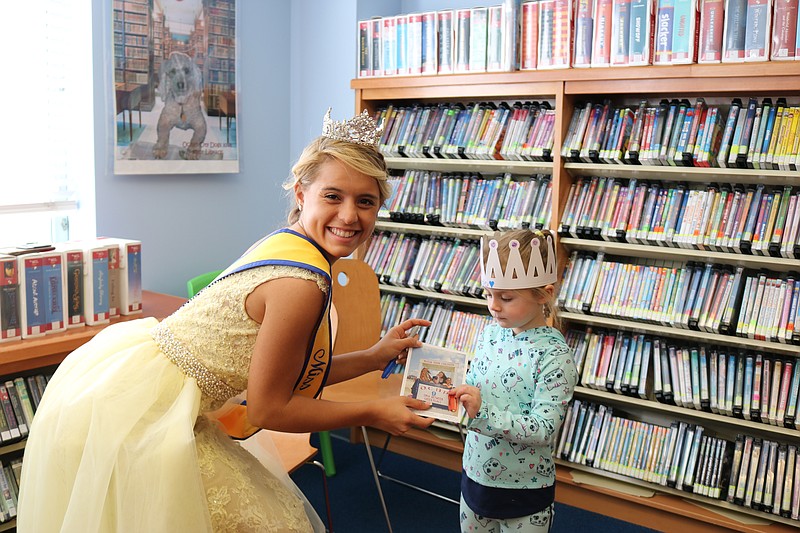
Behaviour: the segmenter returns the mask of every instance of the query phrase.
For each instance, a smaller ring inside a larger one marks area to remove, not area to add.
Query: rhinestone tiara
[[[328,108],[323,121],[322,136],[332,139],[337,140],[355,143],[367,146],[377,147],[379,141],[383,130],[383,126],[378,126],[376,122],[365,109],[362,113],[352,118],[339,122],[331,119],[331,108]]]

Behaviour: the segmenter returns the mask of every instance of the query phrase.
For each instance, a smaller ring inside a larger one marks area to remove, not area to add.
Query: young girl
[[[489,310],[495,321],[481,333],[465,384],[450,391],[464,407],[470,419],[465,446],[461,487],[460,520],[462,532],[504,532],[511,531],[546,532],[551,528],[555,490],[554,439],[563,420],[577,380],[577,372],[572,354],[561,333],[546,323],[549,318],[557,324],[554,305],[554,285],[557,281],[554,239],[549,231],[518,230],[498,233],[481,239],[481,276]]]

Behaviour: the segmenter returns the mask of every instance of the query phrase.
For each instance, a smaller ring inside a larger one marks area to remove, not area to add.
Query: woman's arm
[[[303,366],[307,346],[315,331],[317,320],[325,304],[324,296],[314,282],[295,278],[279,278],[260,285],[248,297],[246,305],[248,314],[261,323],[250,367],[247,398],[249,419],[252,424],[271,429],[296,432],[317,431],[357,425],[369,425],[396,435],[403,433],[412,427],[427,427],[432,421],[412,413],[408,408],[425,409],[426,403],[399,396],[368,402],[332,402],[295,395],[294,388]]]

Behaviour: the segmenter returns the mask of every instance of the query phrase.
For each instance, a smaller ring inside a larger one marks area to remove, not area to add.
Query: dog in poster
[[[156,159],[164,159],[168,152],[170,132],[174,127],[184,130],[193,129],[193,134],[185,154],[185,159],[198,159],[201,152],[201,146],[205,138],[207,130],[206,119],[202,110],[202,76],[199,68],[189,56],[180,52],[172,52],[167,60],[161,65],[159,92],[164,104],[157,125],[157,141],[153,148],[153,154]]]

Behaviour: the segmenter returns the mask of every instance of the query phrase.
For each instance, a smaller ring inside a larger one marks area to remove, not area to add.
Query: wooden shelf
[[[432,299],[447,301],[470,306],[485,308],[487,304],[483,298],[468,297],[420,290],[389,285],[380,284],[380,291],[410,296],[427,300]]]
[[[621,319],[602,317],[570,312],[560,312],[559,316],[564,320],[599,326],[660,336],[682,339],[686,341],[699,343],[732,346],[757,351],[782,354],[797,357],[800,353],[800,348],[796,345],[762,341],[752,339],[670,327]]]
[[[776,438],[792,440],[798,438],[798,430],[745,420],[718,414],[681,407],[674,405],[660,403],[654,400],[647,400],[637,397],[627,396],[581,386],[577,386],[575,390],[575,396],[592,400],[606,404],[612,404],[631,408],[635,411],[644,409],[671,417],[678,415],[682,418],[687,418],[701,422],[708,422],[719,424],[770,435]]]
[[[794,259],[778,258],[766,256],[707,251],[626,243],[580,239],[565,237],[558,241],[568,249],[603,252],[611,255],[652,259],[704,262],[737,266],[754,269],[763,269],[778,272],[800,271],[800,260]]]
[[[387,166],[392,169],[414,169],[447,172],[469,171],[490,174],[510,173],[518,175],[553,174],[553,162],[538,162],[491,160],[443,159],[433,159],[386,157]]]
[[[367,108],[371,113],[388,104],[485,101],[510,102],[547,99],[555,109],[553,164],[543,168],[515,162],[389,159],[391,168],[437,170],[552,174],[552,214],[549,227],[556,228],[568,200],[571,185],[577,175],[701,183],[800,185],[800,172],[742,169],[715,169],[688,167],[657,167],[574,163],[563,161],[558,150],[567,132],[574,107],[582,102],[610,99],[625,104],[644,98],[686,98],[701,96],[727,104],[732,97],[767,96],[799,97],[800,93],[800,62],[766,62],[737,64],[657,66],[594,69],[573,69],[357,79],[351,81],[357,112]],[[670,493],[659,486],[646,485],[657,492],[653,498],[636,497],[616,490],[574,482],[568,472],[577,469],[571,465],[558,465],[557,501],[651,527],[672,531],[679,530],[789,531],[796,530],[800,523],[764,513],[713,503],[717,511],[704,508],[707,499],[680,491]],[[669,261],[701,261],[781,272],[800,270],[799,260],[565,238],[558,240],[566,250],[602,251],[612,255]],[[735,432],[773,435],[783,440],[797,439],[798,431],[613,394],[580,387],[575,396],[622,407],[644,416],[667,418],[678,416]],[[570,322],[651,334],[692,343],[712,344],[793,357],[800,355],[800,347],[611,318],[562,311],[561,318]],[[462,228],[439,228],[380,221],[378,230],[475,238],[485,232]],[[484,300],[381,285],[381,291],[426,299],[432,298],[485,308]],[[754,516],[774,524],[754,525],[723,516],[722,511]],[[422,443],[406,438],[410,456],[418,445],[426,458],[436,441]],[[590,472],[632,486],[638,482],[602,471]]]
[[[780,185],[796,185],[800,179],[800,171],[789,171],[746,169],[657,166],[594,164],[568,162],[563,166],[571,176],[632,178],[665,181],[663,182],[682,181],[700,183],[722,183]]]
[[[436,226],[420,224],[401,223],[379,220],[374,229],[395,232],[410,233],[424,235],[435,235],[477,239],[492,232],[478,229],[471,229],[442,226]]]

